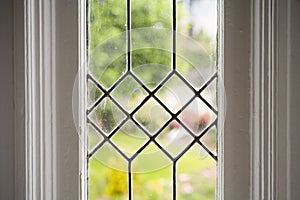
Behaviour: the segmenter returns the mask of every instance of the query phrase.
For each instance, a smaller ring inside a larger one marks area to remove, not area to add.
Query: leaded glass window
[[[217,56],[217,0],[87,0],[88,6],[88,39],[87,108],[86,114],[87,122],[87,137],[88,199],[92,200],[105,199],[147,199],[151,200],[184,199],[194,200],[205,199],[215,199],[216,194],[217,166],[218,109],[217,98],[218,79]]]

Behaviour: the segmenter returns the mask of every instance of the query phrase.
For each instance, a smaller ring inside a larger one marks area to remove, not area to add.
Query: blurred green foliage
[[[90,57],[89,64],[89,70],[98,81],[106,88],[111,87],[116,80],[126,71],[128,63],[127,56],[125,31],[127,30],[126,18],[126,0],[90,0],[89,7],[89,36],[88,45]],[[147,85],[151,88],[155,87],[171,70],[172,66],[172,53],[163,49],[153,48],[140,49],[132,51],[131,65],[134,73]],[[136,29],[148,27],[167,30],[172,30],[172,1],[168,0],[131,0],[131,29]],[[181,35],[181,41],[178,41],[182,52],[189,55],[194,61],[197,60],[197,64],[208,66],[215,60],[215,49],[211,47],[211,38],[202,31],[192,35],[190,30],[192,27],[188,19],[189,13],[184,7],[182,2],[177,4],[177,27],[179,32],[192,38],[201,45],[205,51],[200,54],[189,46]],[[147,46],[154,40],[159,44],[165,44],[171,48],[172,44],[172,38],[171,31],[167,38],[155,35],[155,32],[144,33],[134,32],[138,34],[132,35],[132,45],[134,49],[135,44]],[[178,69],[183,75],[192,74],[195,67],[179,54],[176,59]],[[148,64],[155,63],[158,67],[154,70],[148,70],[154,67]],[[121,55],[114,57],[116,52]]]
[[[89,67],[93,74],[104,87],[109,88],[126,70],[126,49],[122,47],[119,51],[124,54],[115,60],[107,66],[103,66],[99,63],[104,60],[109,59],[112,49],[109,47],[117,45],[119,41],[109,40],[110,45],[103,43],[115,36],[120,37],[120,34],[127,30],[126,19],[126,0],[91,0],[89,5],[90,9],[89,20],[89,52],[96,55],[98,61],[95,63],[92,55]],[[131,29],[149,27],[165,28],[172,29],[172,18],[171,5],[170,1],[163,1],[153,0],[149,1],[143,0],[132,0],[131,7],[131,23]],[[136,50],[132,52],[132,60],[131,62],[134,73],[135,71],[145,81],[149,81],[149,84],[156,84],[152,82],[162,81],[161,72],[153,70],[151,71],[147,70],[148,66],[143,64],[156,63],[170,68],[171,64],[171,58],[172,54],[163,50],[153,48],[153,49]],[[147,43],[148,35],[143,33],[132,38],[133,41]],[[97,49],[100,44],[104,50],[99,53]],[[168,42],[171,44],[171,37]],[[147,73],[142,73],[143,71],[147,71]],[[106,45],[104,49],[102,45]],[[167,42],[162,40],[161,40],[161,42]],[[150,41],[152,39],[150,35]],[[124,37],[123,44],[125,41]],[[140,68],[136,70],[135,68]],[[166,71],[163,75],[167,73]]]
[[[126,17],[126,0],[89,0],[89,16],[88,20],[89,27],[88,50],[90,55],[89,66],[89,71],[99,82],[106,89],[110,88],[126,71],[128,65],[127,61],[126,48],[124,48],[125,38],[121,38],[114,40],[109,39],[122,33],[127,30]],[[122,172],[107,168],[94,159],[90,162],[89,179],[89,200],[122,200],[127,198],[127,174]],[[152,89],[171,71],[172,59],[172,53],[166,51],[161,49],[150,48],[148,49],[141,49],[132,51],[132,61],[131,59],[132,70],[148,87]],[[148,27],[172,29],[172,1],[168,0],[131,0],[131,29]],[[140,199],[160,200],[165,196],[170,195],[169,183],[168,178],[164,173],[158,177],[154,177],[151,173],[143,178],[134,175],[133,180],[140,185],[136,190]],[[209,182],[209,179],[202,179],[200,184],[204,185],[201,194],[197,193],[186,194],[184,199],[212,199],[214,196],[215,182]],[[110,130],[117,126],[111,109],[105,109],[111,106],[107,106],[95,114],[99,120],[97,125],[101,124],[103,129]],[[205,48],[209,49],[210,38],[203,32],[199,32],[196,36],[190,35],[191,24],[187,23],[182,23],[177,25],[179,31],[192,37],[198,41]],[[167,40],[156,38],[150,34],[136,35],[133,41],[137,42],[141,41],[146,44],[148,40],[155,39],[162,43],[172,43],[172,37]],[[179,71],[184,75],[189,73],[193,66],[183,58],[177,57],[176,60]],[[177,10],[177,21],[189,15],[182,6],[182,3],[178,3]],[[102,94],[97,88],[93,87],[89,92],[94,99],[88,99],[92,102],[96,100]],[[112,60],[115,50],[119,51],[123,54]],[[190,167],[194,158],[191,157],[187,162],[186,166]],[[120,91],[121,94],[127,95],[125,86],[124,91]],[[206,167],[211,165],[211,162],[203,163]],[[203,63],[207,63],[206,58],[200,56],[199,58],[203,58]],[[147,117],[143,117],[139,121],[148,120]],[[147,116],[149,113],[142,113],[141,116]],[[153,181],[149,183],[148,179]]]

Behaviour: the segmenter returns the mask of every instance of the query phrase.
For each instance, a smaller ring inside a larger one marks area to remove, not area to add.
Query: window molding
[[[287,93],[288,79],[287,47],[288,37],[287,39],[288,32],[287,23],[288,25],[287,10],[288,1],[273,1],[267,0],[263,1],[255,0],[252,3],[252,51],[251,59],[252,63],[251,76],[251,94],[252,98],[251,109],[251,198],[255,200],[266,199],[288,199],[287,194],[287,175],[288,170],[287,165],[287,149],[288,133],[287,135],[288,119],[287,113],[288,107],[288,97]]]
[[[224,73],[223,77],[226,96],[226,117],[224,123],[224,147],[223,159],[224,175],[224,199],[250,199],[250,174],[251,170],[250,165],[250,120],[251,114],[250,105],[251,101],[250,90],[250,74],[249,72],[251,68],[250,56],[251,28],[251,0],[244,1],[224,0],[224,30],[223,63]]]
[[[78,103],[77,107],[79,108],[78,115],[78,126],[79,135],[80,139],[83,144],[80,145],[79,153],[79,157],[80,183],[80,195],[79,200],[88,200],[88,187],[87,183],[88,177],[88,171],[87,160],[86,155],[88,155],[86,147],[84,144],[87,144],[86,125],[86,103],[87,99],[86,95],[87,93],[86,89],[87,87],[86,83],[87,65],[88,60],[87,59],[87,18],[87,5],[86,0],[78,0],[78,24],[79,22],[78,31],[78,40],[79,46],[78,51],[79,59],[78,64],[79,62],[78,85],[78,94],[76,98],[78,99]]]
[[[72,109],[72,91],[78,68],[78,1],[38,0],[24,0],[25,32],[24,36],[25,48],[25,61],[24,84],[21,89],[25,90],[25,99],[24,103],[25,111],[25,140],[26,198],[27,200],[79,199],[79,168],[78,164],[79,144],[78,135],[74,123]]]
[[[287,158],[288,124],[288,66],[288,8],[289,1],[253,0],[238,2],[227,0],[224,4],[224,82],[226,91],[227,105],[224,132],[224,189],[225,199],[287,199],[288,187],[288,162]]]
[[[224,24],[225,20],[224,19],[224,2],[223,0],[219,0],[217,1],[218,5],[218,41],[218,50],[217,48],[218,59],[217,63],[218,69],[218,83],[218,95],[218,108],[219,106],[218,113],[218,125],[217,123],[218,130],[218,134],[217,153],[218,157],[217,168],[217,181],[216,198],[219,200],[224,200],[224,127],[223,129],[225,118],[226,112],[225,107],[226,109],[226,102],[223,79],[224,81]]]
[[[55,99],[56,95],[55,62],[55,20],[54,22],[55,1],[41,1],[27,0],[25,3],[25,95],[26,143],[26,199],[43,199],[47,200],[56,199],[56,110]]]

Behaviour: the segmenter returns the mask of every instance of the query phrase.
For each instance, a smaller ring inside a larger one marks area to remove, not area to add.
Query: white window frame
[[[219,181],[219,199],[250,199],[254,200],[269,199],[290,199],[288,161],[287,154],[288,134],[284,134],[288,129],[288,86],[289,81],[288,54],[288,24],[289,16],[287,11],[290,5],[290,1],[270,0],[248,0],[244,1],[220,0],[221,12],[224,27],[220,27],[221,41],[219,63],[224,66],[224,70],[219,73],[223,76],[226,93],[226,117],[225,124],[222,134],[224,142],[219,144],[220,166],[220,173],[224,174]],[[80,199],[86,188],[80,186],[81,169],[86,167],[80,165],[80,156],[79,141],[73,121],[72,112],[72,96],[73,84],[76,75],[85,58],[84,48],[85,38],[85,1],[39,0],[19,0],[25,4],[15,2],[15,40],[16,53],[20,56],[15,56],[15,82],[16,92],[20,97],[16,102],[16,108],[25,108],[25,117],[20,116],[22,109],[16,111],[15,117],[19,123],[15,125],[17,134],[15,154],[16,187],[15,191],[26,196],[27,200]],[[220,99],[220,106],[225,105],[225,100]],[[21,195],[15,199],[23,199]]]

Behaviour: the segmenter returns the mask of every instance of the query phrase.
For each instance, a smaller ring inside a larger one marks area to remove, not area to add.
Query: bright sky
[[[193,1],[191,0],[192,4],[191,10],[192,16],[192,22],[194,25],[195,30],[203,29],[205,33],[209,35],[213,39],[215,39],[216,31],[217,33],[217,0],[195,0]]]

